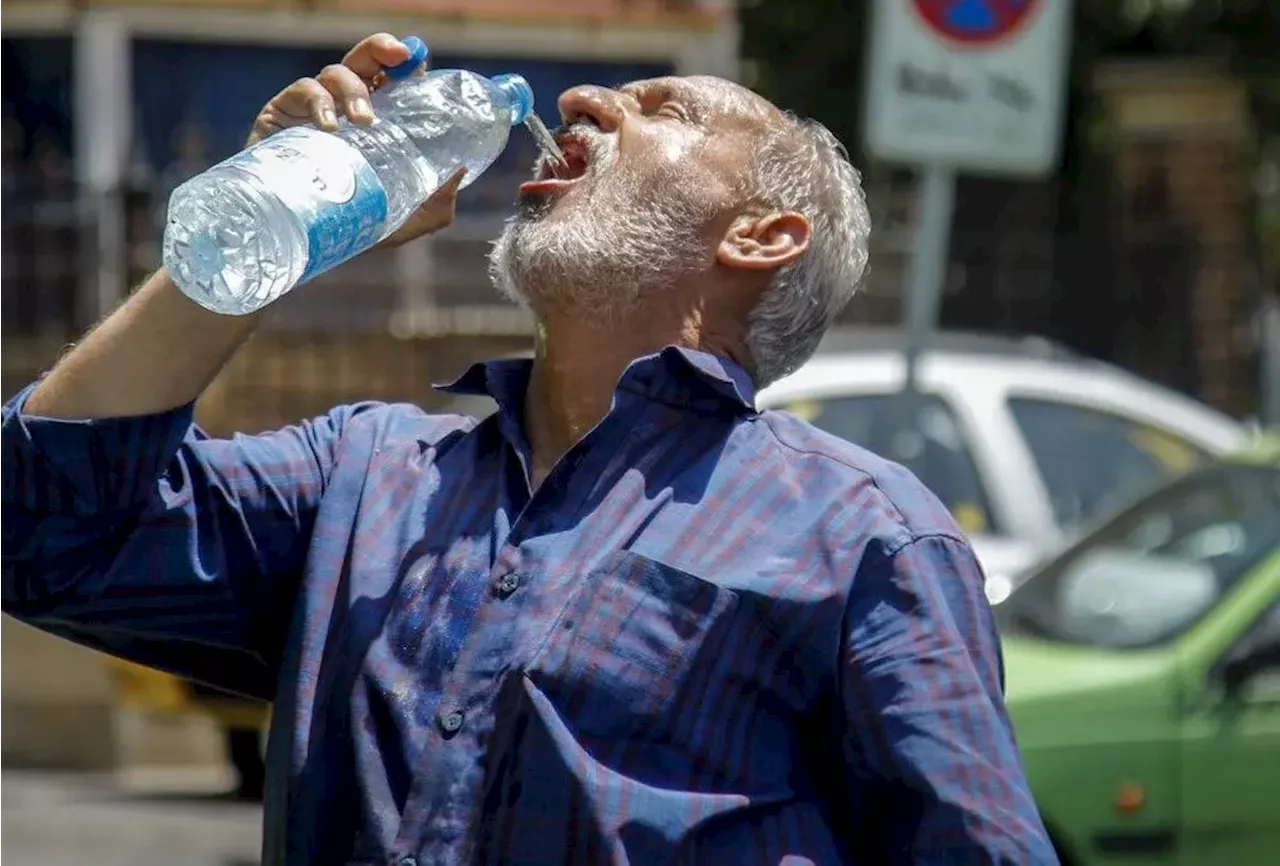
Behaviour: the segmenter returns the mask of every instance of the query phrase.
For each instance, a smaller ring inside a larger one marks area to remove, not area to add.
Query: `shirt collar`
[[[665,402],[696,408],[730,408],[738,412],[754,412],[755,385],[749,372],[733,360],[682,347],[670,346],[656,353],[638,358],[630,363],[618,383],[617,392],[637,393]],[[521,412],[533,362],[530,358],[507,358],[476,363],[454,382],[435,386],[438,390],[451,394],[489,396],[504,410]]]

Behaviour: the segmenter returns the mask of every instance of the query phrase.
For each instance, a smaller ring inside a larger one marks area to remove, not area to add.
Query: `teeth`
[[[542,153],[535,178],[539,180],[576,180],[586,175],[588,166],[588,149],[582,140],[571,136],[556,140],[557,147],[562,151],[563,159],[558,159],[548,152]]]

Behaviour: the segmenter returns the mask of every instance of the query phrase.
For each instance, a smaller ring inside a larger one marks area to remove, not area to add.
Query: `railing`
[[[71,180],[58,174],[4,171],[4,197],[0,212],[3,234],[3,266],[0,271],[2,288],[2,325],[5,333],[67,335],[83,320],[84,303],[80,293],[86,277],[96,266],[88,233],[92,225],[86,214],[86,204]]]

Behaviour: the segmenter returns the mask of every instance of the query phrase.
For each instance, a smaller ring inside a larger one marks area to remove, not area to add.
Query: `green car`
[[[1008,703],[1033,789],[1064,864],[1180,864],[1184,866],[1263,866],[1280,863],[1280,439],[1272,438],[1246,452],[1196,471],[1156,491],[1104,524],[1030,575],[996,610],[1004,641]]]

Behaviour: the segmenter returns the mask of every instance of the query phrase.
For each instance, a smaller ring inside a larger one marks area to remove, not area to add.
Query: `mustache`
[[[576,139],[585,144],[591,153],[596,148],[607,146],[607,135],[597,126],[588,120],[580,119],[572,122],[563,123],[551,131],[554,139],[569,138]]]

